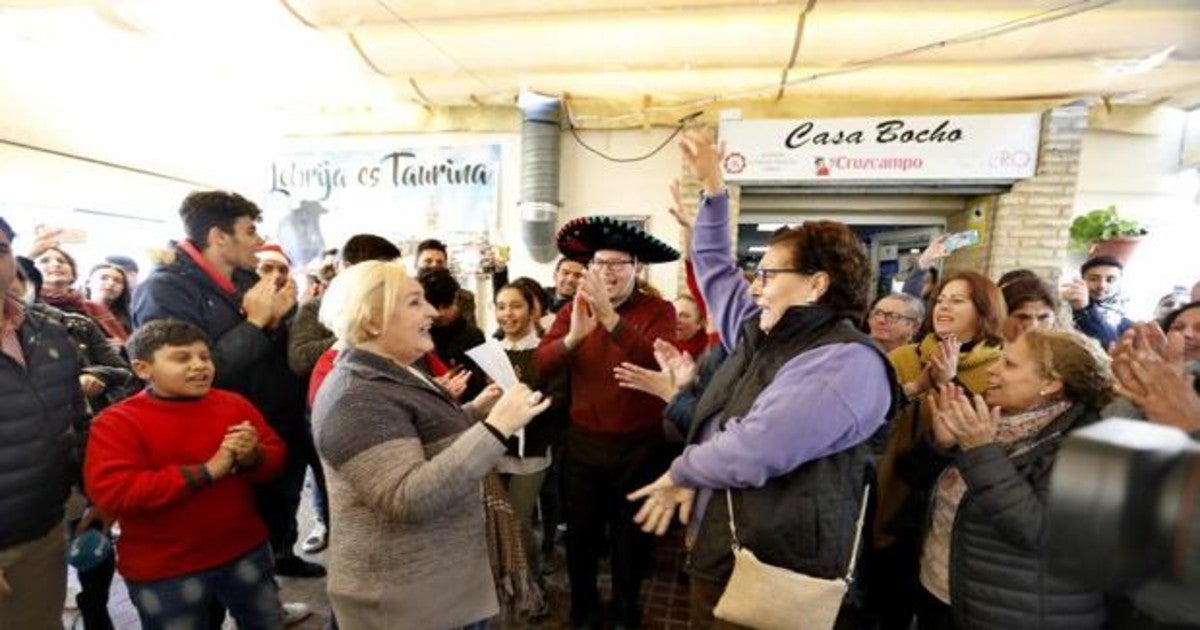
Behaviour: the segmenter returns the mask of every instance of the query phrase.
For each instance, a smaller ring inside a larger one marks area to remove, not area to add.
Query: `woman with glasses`
[[[693,259],[703,295],[718,325],[722,342],[732,353],[714,376],[697,406],[687,447],[659,480],[631,495],[630,500],[644,499],[636,518],[646,531],[665,533],[675,513],[690,527],[691,627],[732,627],[714,620],[714,608],[724,591],[733,569],[731,517],[735,520],[739,542],[765,563],[825,579],[843,575],[851,555],[870,451],[869,438],[883,426],[894,398],[889,363],[874,343],[855,326],[866,310],[871,276],[870,265],[861,242],[845,224],[818,220],[776,232],[748,289],[731,255],[729,206],[720,171],[721,154],[708,131],[691,131],[682,142],[684,161],[702,184],[704,196],[695,225]]]
[[[975,272],[964,271],[949,275],[936,290],[933,306],[927,317],[927,327],[932,331],[918,343],[902,346],[889,354],[909,402],[892,422],[888,442],[877,468],[877,503],[869,539],[871,544],[864,562],[864,586],[869,614],[879,615],[885,628],[906,628],[913,614],[912,606],[917,592],[916,565],[919,549],[919,534],[928,501],[929,488],[912,487],[897,463],[930,432],[931,410],[925,399],[937,386],[956,384],[970,395],[983,393],[987,386],[987,369],[1000,358],[1001,328],[1007,314],[1000,289],[994,282]]]
[[[918,331],[925,314],[925,307],[920,299],[904,293],[892,293],[878,299],[868,314],[866,322],[868,331],[872,339],[876,341],[886,353],[911,342],[912,338]]]

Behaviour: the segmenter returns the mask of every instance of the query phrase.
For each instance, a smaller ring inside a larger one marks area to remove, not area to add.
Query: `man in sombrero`
[[[606,217],[583,217],[569,222],[558,232],[557,245],[563,255],[588,265],[573,300],[561,310],[535,353],[535,364],[543,374],[569,369],[572,396],[571,423],[562,441],[563,479],[567,519],[566,549],[571,593],[571,621],[574,628],[598,627],[599,597],[597,586],[597,564],[611,538],[613,600],[610,625],[633,628],[640,626],[639,590],[653,553],[653,537],[640,531],[633,521],[636,506],[624,497],[663,472],[662,401],[648,394],[619,387],[612,371],[624,361],[657,370],[653,346],[656,339],[670,340],[674,338],[675,315],[672,303],[636,290],[636,278],[643,264],[670,262],[680,257],[677,251],[635,226]]]

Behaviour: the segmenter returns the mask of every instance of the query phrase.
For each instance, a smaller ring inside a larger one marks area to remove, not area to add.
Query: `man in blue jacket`
[[[66,573],[64,559],[64,504],[78,473],[78,430],[85,414],[79,379],[79,363],[75,347],[64,328],[27,309],[7,292],[17,275],[12,246],[14,234],[8,223],[0,216],[0,628],[42,629],[61,628],[61,611],[66,592]]]
[[[1097,340],[1106,351],[1133,324],[1124,314],[1124,300],[1120,293],[1120,284],[1123,274],[1123,264],[1112,256],[1097,256],[1084,262],[1080,270],[1081,279],[1063,286],[1062,297],[1071,307],[1075,327],[1081,332]]]

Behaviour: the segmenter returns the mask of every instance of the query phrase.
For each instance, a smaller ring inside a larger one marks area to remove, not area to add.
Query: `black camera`
[[[1146,584],[1163,584],[1181,593],[1200,593],[1200,444],[1178,429],[1142,421],[1112,419],[1086,427],[1066,437],[1058,454],[1052,475],[1048,508],[1048,548],[1053,568],[1085,584],[1109,592],[1132,592]]]

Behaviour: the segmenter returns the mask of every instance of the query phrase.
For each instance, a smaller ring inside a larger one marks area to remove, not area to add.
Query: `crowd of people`
[[[1200,284],[1150,322],[1131,322],[1120,288],[1125,261],[1099,256],[1083,263],[1079,280],[1057,287],[1030,270],[1014,270],[995,280],[969,270],[935,275],[946,248],[939,238],[924,252],[902,291],[871,298],[872,266],[854,230],[837,221],[811,221],[777,230],[753,273],[739,269],[732,253],[729,199],[711,132],[685,132],[680,155],[702,190],[698,209],[689,209],[676,182],[672,213],[684,234],[678,250],[627,222],[586,216],[562,226],[550,285],[496,268],[488,310],[451,273],[448,247],[434,238],[419,243],[408,267],[398,245],[379,235],[355,234],[322,273],[307,273],[257,232],[260,210],[237,193],[190,193],[179,210],[182,237],[145,277],[127,255],[100,260],[85,274],[52,232],[24,240],[0,222],[0,587],[0,629],[60,628],[70,562],[82,587],[75,601],[87,629],[113,628],[106,606],[115,572],[123,577],[143,628],[210,628],[231,617],[241,629],[285,627],[313,614],[303,603],[281,601],[277,576],[328,579],[327,626],[347,628],[485,628],[500,614],[530,624],[550,615],[544,574],[555,570],[557,537],[563,527],[571,628],[643,626],[642,593],[658,537],[683,529],[692,628],[749,627],[725,613],[740,548],[763,563],[815,578],[836,579],[858,566],[836,624],[849,628],[1177,628],[1200,622],[1061,576],[1048,561],[1046,518],[1050,473],[1064,436],[1102,418],[1118,415],[1176,427],[1200,438]],[[688,288],[671,302],[645,282],[645,266],[683,259]],[[492,383],[469,350],[498,343],[519,378],[516,384]],[[303,541],[297,517],[307,478],[316,522]],[[602,602],[599,573],[608,556],[612,601]],[[323,565],[296,554],[328,550]]]

